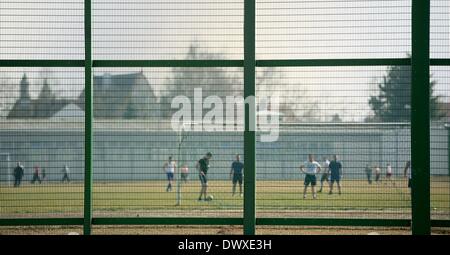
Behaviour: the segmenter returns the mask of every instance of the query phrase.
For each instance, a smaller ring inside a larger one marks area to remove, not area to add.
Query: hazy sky
[[[404,58],[410,51],[410,0],[258,0],[257,4],[256,45],[257,59],[367,58]],[[228,59],[243,59],[243,0],[132,0],[94,0],[93,5],[93,59],[184,59],[191,43],[196,43],[201,50],[221,54]],[[84,50],[83,33],[83,0],[0,0],[0,59],[82,59]],[[289,84],[293,91],[288,95],[302,97],[301,91],[308,90],[307,98],[317,101],[322,115],[330,116],[335,113],[346,116],[346,120],[361,120],[369,111],[368,96],[375,93],[376,84],[385,73],[385,67],[335,67],[331,68],[279,68],[283,74],[279,84]],[[450,58],[450,0],[432,0],[431,58]],[[53,85],[61,96],[73,97],[81,91],[83,84],[82,69],[54,69]],[[432,72],[438,83],[436,90],[450,102],[450,67],[433,67]],[[0,77],[6,77],[17,82],[25,70],[33,80],[42,76],[41,69],[20,68],[16,69],[0,68]],[[163,90],[164,80],[170,76],[169,69],[146,69],[145,72],[155,90]],[[42,81],[34,80],[33,96],[37,95]],[[117,72],[140,71],[136,69],[113,69]],[[100,74],[109,70],[95,70]]]

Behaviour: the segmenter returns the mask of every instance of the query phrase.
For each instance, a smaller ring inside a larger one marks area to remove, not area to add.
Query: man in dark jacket
[[[14,168],[14,172],[13,174],[15,179],[14,186],[15,187],[19,187],[24,174],[24,167],[19,163],[21,162],[17,162],[17,166]]]
[[[207,179],[207,173],[209,169],[209,162],[212,157],[212,153],[208,152],[203,158],[198,161],[196,167],[199,171],[199,178],[201,183],[201,187],[200,196],[198,200],[198,201],[202,201],[202,194],[204,197],[204,201],[207,201],[207,186],[208,188]]]

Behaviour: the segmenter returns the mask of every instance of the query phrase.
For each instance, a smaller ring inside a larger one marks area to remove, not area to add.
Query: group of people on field
[[[175,161],[174,161],[172,156],[169,156],[168,161],[164,163],[163,167],[166,174],[167,175],[168,183],[166,190],[167,192],[172,191],[173,182],[175,173],[175,170],[177,166]],[[188,168],[186,164],[183,164],[180,170],[181,170],[181,180],[185,183],[187,183],[188,179]]]
[[[374,171],[375,177],[375,183],[381,182],[382,171],[380,167],[377,165],[376,165],[372,167],[368,164],[367,164],[364,170],[367,178],[368,184],[372,184],[372,176]],[[388,163],[386,167],[386,180],[390,181],[393,174],[391,164]]]
[[[329,194],[333,194],[333,188],[335,182],[337,184],[338,192],[341,195],[341,188],[340,181],[342,177],[342,163],[337,159],[337,155],[334,155],[332,161],[325,160],[325,163],[323,173],[321,180],[321,187],[319,191],[322,193],[323,183],[326,179],[328,183],[328,175],[330,175],[330,189]],[[306,192],[309,185],[311,185],[314,200],[317,196],[315,190],[316,182],[316,174],[320,173],[322,169],[321,165],[315,161],[313,156],[311,153],[308,157],[308,161],[305,161],[300,167],[300,171],[305,174],[304,189],[303,197],[306,198]],[[210,166],[209,163],[212,157],[212,153],[208,152],[205,156],[196,162],[196,168],[199,174],[199,179],[201,184],[200,195],[198,199],[200,201],[207,200],[207,193],[208,183],[207,174]],[[234,161],[232,162],[229,175],[232,182],[232,196],[236,195],[236,187],[239,183],[239,194],[242,198],[243,194],[242,186],[244,174],[244,164],[241,160],[239,154],[237,154]],[[172,190],[176,165],[176,163],[171,155],[168,160],[164,164],[163,168],[167,176],[168,182],[166,189],[167,193]],[[182,175],[180,180],[187,182],[188,169],[186,165],[183,165],[181,171]]]
[[[47,180],[47,176],[45,168],[41,168],[37,165],[36,164],[33,168],[32,173],[32,177],[31,184],[38,182],[40,185],[43,181]],[[16,166],[13,170],[14,182],[14,187],[19,187],[25,174],[25,167],[19,162],[17,162]],[[62,172],[63,176],[61,180],[64,184],[65,181],[70,182],[70,170],[67,165],[63,165]]]
[[[317,199],[317,195],[315,191],[316,181],[316,174],[322,171],[320,182],[320,188],[317,193],[322,193],[324,181],[325,182],[329,183],[329,194],[333,194],[333,187],[335,182],[337,185],[339,195],[341,195],[341,184],[340,182],[343,176],[343,165],[338,159],[337,155],[333,155],[332,161],[330,161],[326,158],[322,159],[324,160],[323,167],[315,160],[313,155],[309,153],[308,157],[308,161],[304,162],[300,167],[300,169],[305,175],[303,198],[306,198],[306,194],[308,186],[311,185],[312,195],[313,193],[313,199]],[[404,168],[403,173],[404,177],[408,179],[408,187],[411,188],[412,184],[411,165],[411,161],[407,161]],[[369,185],[372,183],[372,169],[367,163],[365,171]],[[391,164],[388,163],[386,169],[386,180],[391,180],[392,178],[393,172]],[[381,182],[381,171],[380,167],[376,166],[374,167],[375,173],[375,182]]]
[[[197,161],[195,166],[198,171],[199,175],[199,179],[201,184],[200,195],[198,201],[207,201],[207,195],[208,181],[207,174],[210,167],[209,163],[212,157],[212,153],[208,152],[202,158]],[[231,163],[230,178],[232,181],[232,195],[234,196],[236,193],[236,187],[239,183],[239,193],[242,198],[243,192],[242,188],[244,164],[241,162],[239,153],[237,154],[235,160]],[[168,161],[164,162],[163,168],[166,174],[168,182],[166,189],[169,193],[172,189],[174,179],[175,171],[177,165],[172,156],[169,156]],[[188,178],[189,170],[186,164],[183,164],[180,170],[181,174],[181,181],[187,184]]]
[[[309,154],[307,161],[300,165],[300,171],[305,174],[304,183],[303,198],[307,198],[307,190],[310,185],[313,199],[317,199],[317,194],[323,191],[324,182],[329,183],[329,190],[328,194],[333,194],[334,184],[336,183],[338,194],[342,195],[341,184],[341,180],[343,177],[343,165],[337,155],[333,155],[331,161],[324,157],[322,166],[314,159],[314,155]],[[210,167],[209,163],[212,157],[212,153],[208,152],[206,155],[196,162],[196,168],[198,172],[201,185],[199,201],[207,200],[207,193],[208,183],[207,174]],[[236,187],[239,183],[239,193],[242,197],[242,187],[244,172],[244,164],[241,160],[238,153],[231,165],[230,176],[230,180],[232,180],[232,195],[236,195]],[[168,160],[164,165],[164,171],[166,172],[168,183],[166,191],[171,191],[176,167],[176,164],[171,155]],[[411,187],[411,164],[409,160],[404,167],[404,176],[408,178],[408,187]],[[181,168],[181,181],[186,183],[188,179],[188,167],[184,164]],[[379,167],[375,167],[375,182],[380,181],[381,171]],[[386,177],[389,181],[392,175],[392,166],[387,164]],[[371,181],[372,169],[367,165],[365,170],[370,185]],[[316,193],[315,187],[317,183],[316,175],[321,173],[320,188]]]
[[[308,155],[308,160],[303,163],[300,167],[300,171],[305,174],[303,196],[304,199],[308,196],[306,195],[308,186],[311,186],[311,188],[313,199],[317,199],[317,193],[322,193],[324,181],[325,182],[329,183],[329,195],[333,194],[334,183],[336,183],[338,190],[338,194],[341,195],[341,186],[340,182],[343,176],[343,168],[342,164],[338,159],[338,155],[333,155],[331,162],[326,158],[324,158],[323,166],[318,163],[314,158],[315,157],[311,154]],[[317,183],[316,176],[318,173],[322,172],[320,183],[320,188],[316,194],[315,187]]]

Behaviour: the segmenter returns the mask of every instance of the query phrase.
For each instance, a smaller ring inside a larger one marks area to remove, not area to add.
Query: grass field
[[[328,187],[324,187],[324,193],[320,193],[317,200],[313,200],[309,188],[307,200],[302,198],[303,180],[287,181],[257,181],[257,217],[352,217],[375,218],[410,218],[410,196],[405,179],[398,179],[390,183],[385,182],[369,185],[364,180],[346,180],[342,181],[343,189],[343,195],[338,195],[335,188],[335,194],[328,196]],[[212,202],[198,202],[199,182],[195,179],[182,186],[182,202],[181,206],[176,206],[176,184],[172,192],[165,192],[166,181],[118,182],[94,182],[93,196],[94,216],[101,217],[115,216],[140,217],[181,217],[185,216],[212,217],[242,217],[243,199],[239,196],[231,196],[231,181],[210,180],[209,193],[215,196]],[[83,183],[62,184],[58,183],[52,183],[34,184],[25,183],[19,188],[0,186],[0,218],[31,217],[75,217],[82,216],[83,206]],[[431,184],[431,197],[432,217],[436,219],[450,219],[450,181],[448,177],[433,177]]]

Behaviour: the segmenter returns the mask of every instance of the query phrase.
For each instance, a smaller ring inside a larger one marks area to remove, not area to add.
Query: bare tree
[[[161,94],[162,98],[161,98],[163,114],[164,117],[170,117],[174,110],[171,109],[171,100],[175,97],[179,95],[185,96],[193,101],[195,88],[202,88],[202,97],[205,98],[212,95],[220,97],[224,100],[226,96],[237,96],[243,94],[242,73],[241,69],[235,68],[211,67],[200,68],[194,67],[177,67],[172,69],[173,76],[166,80],[166,88]],[[209,53],[200,51],[198,47],[194,44],[192,44],[186,57],[187,60],[211,60],[224,59],[224,57],[220,54]]]
[[[173,111],[170,107],[171,100],[178,95],[183,95],[192,100],[194,96],[194,88],[201,88],[203,98],[213,95],[220,97],[223,99],[227,96],[243,96],[243,74],[242,69],[236,68],[210,67],[206,68],[177,67],[172,69],[174,75],[166,81],[166,89],[161,96],[163,116],[168,117],[172,115]],[[266,67],[257,70],[256,77],[256,97],[278,96],[280,100],[280,104],[279,111],[285,116],[284,121],[297,122],[317,121],[318,112],[317,102],[313,101],[307,94],[307,90],[297,84],[293,84],[289,80],[287,84],[283,83],[283,73],[278,68],[272,67]],[[225,59],[221,54],[210,53],[202,51],[193,43],[189,49],[186,60],[210,60]]]
[[[308,96],[308,91],[299,84],[296,84],[285,78],[282,71],[275,67],[266,67],[259,69],[256,75],[256,82],[257,96],[265,97],[276,96],[279,98],[279,112],[284,115],[283,120],[286,122],[315,122],[319,120],[319,115],[317,103],[312,97]]]

